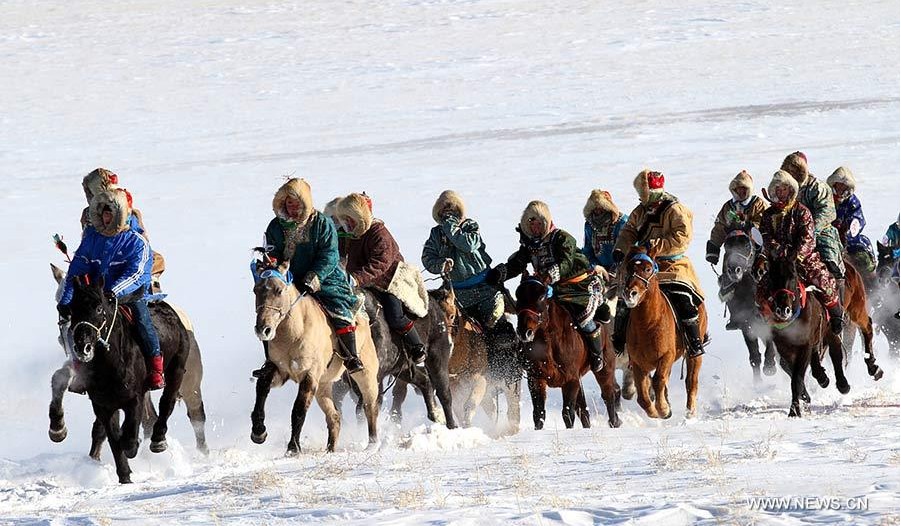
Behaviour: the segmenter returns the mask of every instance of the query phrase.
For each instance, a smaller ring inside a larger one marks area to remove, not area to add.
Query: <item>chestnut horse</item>
[[[843,306],[846,312],[846,319],[852,323],[847,324],[841,341],[845,349],[845,364],[849,363],[851,348],[853,344],[853,330],[855,325],[862,336],[864,348],[864,360],[869,374],[876,382],[883,377],[883,371],[876,363],[873,345],[873,339],[874,333],[873,324],[868,311],[868,302],[864,282],[859,272],[846,257],[845,262],[845,291],[843,299]]]
[[[590,428],[590,420],[581,379],[590,369],[588,349],[582,335],[572,326],[570,314],[561,306],[549,298],[549,287],[539,280],[525,274],[516,290],[517,332],[524,345],[523,352],[529,363],[527,374],[529,389],[533,404],[533,417],[535,430],[543,429],[546,415],[545,408],[547,387],[562,387],[563,403],[562,415],[566,428],[572,428],[577,413],[583,427]],[[605,345],[603,355],[604,361],[602,371],[593,373],[600,386],[608,414],[608,422],[611,427],[618,427],[622,424],[617,412],[620,392],[615,380],[615,356],[610,345]]]
[[[767,274],[769,293],[762,307],[764,316],[769,319],[773,340],[781,359],[781,365],[791,378],[792,399],[788,417],[802,417],[802,402],[809,405],[810,397],[804,384],[807,369],[809,364],[813,376],[824,389],[830,382],[821,363],[827,346],[835,372],[837,389],[844,395],[851,390],[843,370],[843,353],[839,336],[831,332],[827,322],[826,312],[820,302],[810,297],[800,281],[793,261],[774,260],[769,262],[769,269]]]
[[[639,404],[651,418],[670,418],[672,413],[668,397],[668,383],[673,363],[685,354],[686,344],[677,327],[673,311],[659,286],[657,265],[654,260],[642,251],[632,250],[629,255],[624,270],[622,297],[630,312],[626,340],[631,367],[637,387]],[[702,361],[702,356],[686,357],[687,418],[695,416],[699,372]],[[707,313],[703,303],[699,308],[699,325],[700,335],[707,331]],[[651,401],[649,376],[652,371],[655,400]]]

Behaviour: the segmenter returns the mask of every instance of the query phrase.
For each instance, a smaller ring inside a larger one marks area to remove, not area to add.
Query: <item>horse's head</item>
[[[755,258],[755,247],[754,242],[749,234],[742,230],[734,230],[726,236],[723,246],[724,252],[722,274],[730,284],[739,282],[750,271]]]
[[[881,242],[877,241],[877,266],[876,273],[880,283],[884,286],[890,283],[892,275],[892,270],[896,262],[893,249],[889,246],[883,245]]]
[[[625,270],[625,274],[622,284],[622,291],[621,296],[627,308],[633,308],[640,304],[650,287],[651,280],[654,279],[658,271],[658,264],[644,250],[636,249],[632,249],[626,259]]]
[[[458,313],[456,297],[450,281],[444,280],[439,288],[429,291],[430,301],[435,303],[441,316],[441,320],[445,325],[449,329],[455,326]]]
[[[531,277],[524,273],[521,281],[515,292],[517,319],[517,335],[523,342],[532,342],[542,322],[547,318],[548,304],[550,290],[548,286],[537,278]]]
[[[71,319],[73,346],[72,352],[77,360],[87,363],[93,359],[97,350],[108,345],[107,338],[115,319],[115,311],[117,307],[114,297],[105,292],[102,278],[92,283],[82,276],[76,276],[73,281],[74,292],[71,303]]]
[[[793,261],[782,259],[775,259],[770,261],[768,270],[769,282],[767,301],[772,312],[774,321],[778,323],[786,323],[795,318],[796,313],[800,308],[802,293],[796,269]]]
[[[263,260],[254,260],[251,264],[255,282],[254,288],[256,315],[255,333],[262,342],[272,340],[280,323],[286,318],[292,306],[293,296],[292,276],[288,269],[289,265],[288,261],[275,265]]]

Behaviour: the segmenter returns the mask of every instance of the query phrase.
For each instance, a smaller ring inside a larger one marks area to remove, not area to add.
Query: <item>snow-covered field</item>
[[[801,148],[821,178],[843,163],[853,168],[874,240],[899,213],[899,2],[678,2],[535,2],[492,0],[413,0],[325,2],[0,1],[0,235],[0,321],[0,524],[283,524],[305,522],[413,524],[803,524],[812,523],[899,524],[899,369],[879,337],[876,349],[887,376],[876,385],[867,377],[859,353],[850,367],[851,395],[812,387],[813,413],[801,421],[786,418],[790,385],[782,373],[754,387],[740,335],[723,331],[713,272],[703,262],[704,242],[733,175],[744,167],[762,187],[787,153]],[[524,396],[522,433],[498,439],[484,417],[477,428],[452,432],[425,424],[420,398],[409,396],[400,430],[383,418],[381,448],[365,451],[365,432],[347,415],[338,453],[326,455],[322,414],[314,408],[303,434],[305,451],[298,459],[283,459],[294,386],[272,392],[268,409],[269,441],[260,447],[248,440],[254,389],[249,372],[261,363],[260,343],[254,338],[248,259],[271,215],[270,197],[286,173],[307,177],[320,204],[339,194],[367,190],[409,260],[417,261],[432,222],[430,208],[439,191],[452,187],[464,195],[496,261],[516,248],[515,225],[526,202],[537,197],[549,202],[557,225],[579,235],[583,202],[593,187],[607,188],[625,210],[637,203],[630,181],[644,165],[666,172],[668,187],[695,211],[692,256],[708,293],[714,341],[702,368],[699,419],[684,420],[684,389],[673,372],[673,419],[647,420],[634,402],[624,401],[624,427],[607,429],[597,386],[587,381],[596,423],[592,430],[562,430],[559,393],[551,394],[547,429],[532,432],[528,396]],[[116,170],[143,210],[154,246],[167,258],[164,289],[192,316],[204,357],[210,457],[198,456],[182,406],[171,419],[170,451],[155,456],[144,447],[133,462],[135,485],[118,486],[108,450],[100,464],[87,459],[92,414],[86,397],[67,397],[68,440],[52,445],[46,434],[50,375],[61,362],[48,261],[61,262],[49,236],[60,231],[75,248],[83,199],[79,179],[97,165]],[[784,511],[754,509],[754,497],[837,497]]]

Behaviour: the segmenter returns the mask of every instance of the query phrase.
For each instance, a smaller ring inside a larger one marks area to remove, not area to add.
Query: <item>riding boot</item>
[[[264,350],[265,361],[263,365],[259,368],[253,371],[252,372],[252,376],[256,378],[260,378],[264,376],[268,376],[274,374],[277,369],[276,365],[269,360],[268,341],[263,341],[262,343]]]
[[[617,306],[616,313],[614,320],[614,326],[612,338],[612,344],[617,355],[622,355],[625,350],[627,328],[628,328],[629,311],[625,306],[623,302],[619,302]]]
[[[600,372],[604,366],[602,334],[602,327],[598,326],[595,330],[589,333],[581,333],[587,345],[591,369],[595,372]]]
[[[844,310],[840,302],[836,300],[832,305],[826,307],[830,318],[830,329],[835,334],[841,334],[844,323]]]
[[[686,352],[689,357],[696,357],[704,354],[704,342],[701,337],[698,317],[686,320],[681,320],[681,324],[685,335],[687,345]]]
[[[406,332],[402,333],[404,344],[409,357],[415,366],[423,366],[425,362],[426,356],[425,347],[416,329],[415,325],[411,322]]]
[[[612,317],[609,303],[605,301],[598,306],[594,318],[598,323],[603,323],[605,324],[610,322]]]
[[[149,390],[155,390],[162,389],[165,385],[163,363],[163,356],[161,354],[147,359],[147,385]]]
[[[363,365],[359,358],[355,338],[355,333],[352,329],[337,333],[337,338],[339,342],[339,355],[343,361],[348,373],[352,374],[364,369]]]

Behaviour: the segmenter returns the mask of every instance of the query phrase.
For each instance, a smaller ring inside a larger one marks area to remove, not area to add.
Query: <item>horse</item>
[[[901,329],[897,315],[899,308],[899,287],[897,281],[892,278],[892,274],[897,262],[890,247],[877,242],[877,267],[875,273],[874,288],[868,292],[873,313],[873,321],[875,329],[883,334],[888,342],[890,354],[897,358],[901,347]]]
[[[83,283],[81,276],[74,279],[74,294],[71,304],[72,318],[73,357],[83,364],[80,371],[97,420],[101,422],[113,455],[119,483],[131,483],[128,459],[136,457],[139,444],[140,413],[143,409],[147,392],[145,359],[132,330],[121,313],[118,299],[104,292],[102,279],[92,283]],[[158,333],[161,351],[164,357],[166,383],[159,402],[159,415],[153,427],[150,450],[159,454],[167,449],[166,435],[170,416],[183,380],[185,365],[191,346],[190,336],[176,312],[166,303],[151,303],[151,316]],[[118,410],[123,410],[124,418],[120,428]]]
[[[668,385],[671,368],[675,361],[684,356],[686,367],[687,410],[686,417],[695,417],[699,373],[703,356],[685,356],[686,344],[678,329],[675,314],[659,286],[657,263],[643,251],[634,248],[628,255],[624,267],[621,295],[626,306],[630,310],[626,341],[631,367],[638,390],[638,402],[650,418],[671,418],[672,412],[668,397]],[[699,308],[699,330],[702,335],[706,332],[708,320],[705,306],[701,304]],[[654,399],[652,402],[650,390],[651,382],[649,376],[653,370]]]
[[[339,343],[323,309],[314,297],[300,293],[293,284],[288,268],[289,261],[272,268],[258,260],[254,264],[255,284],[253,289],[256,307],[255,333],[260,340],[268,343],[268,360],[276,366],[273,372],[260,375],[256,382],[256,399],[251,415],[251,440],[258,445],[264,443],[268,435],[265,424],[265,403],[271,388],[281,386],[288,378],[299,385],[291,416],[291,433],[286,456],[297,456],[300,452],[300,434],[313,396],[325,415],[328,433],[327,452],[334,452],[340,431],[341,419],[332,397],[332,385],[345,371],[343,360],[336,354]],[[368,429],[369,446],[377,444],[378,390],[377,374],[379,366],[366,315],[362,311],[356,315],[356,345],[364,369],[350,376],[360,391]]]
[[[200,350],[195,337],[191,321],[181,309],[167,302],[178,315],[182,324],[188,332],[190,347],[185,366],[185,373],[178,394],[185,403],[188,416],[195,434],[195,446],[203,454],[209,454],[205,436],[205,412],[201,388],[203,368]],[[76,378],[75,364],[69,356],[65,363],[53,374],[51,382],[52,395],[49,413],[50,417],[49,437],[54,442],[62,442],[67,436],[67,428],[65,424],[62,402],[64,394],[68,389],[81,395],[85,393],[79,379],[79,384],[72,385]],[[149,438],[158,416],[149,392],[145,396],[141,419],[145,439]],[[92,441],[89,456],[99,461],[103,442],[106,438],[105,429],[100,419],[95,419],[92,428]],[[58,285],[60,295],[65,277],[63,270],[51,263],[51,272]],[[61,334],[59,343],[66,349],[65,335]]]
[[[494,424],[498,425],[499,415],[497,400],[501,394],[505,397],[507,408],[507,422],[500,434],[509,435],[518,433],[520,421],[521,385],[522,370],[516,356],[511,356],[505,351],[509,348],[518,353],[518,342],[515,334],[512,334],[513,341],[503,349],[489,351],[483,327],[474,320],[461,316],[454,330],[454,351],[449,364],[452,390],[455,394],[455,410],[461,417],[463,427],[471,427],[478,407],[482,407]],[[502,354],[501,359],[494,362],[506,362],[489,365],[489,353],[495,351]],[[504,320],[498,323],[509,323]]]
[[[409,383],[414,385],[424,398],[428,420],[438,422],[441,418],[432,395],[436,394],[442,406],[444,422],[449,430],[458,427],[452,409],[453,405],[448,368],[448,364],[454,346],[451,334],[455,313],[453,290],[446,281],[440,288],[428,292],[430,298],[427,317],[413,321],[426,346],[426,359],[424,367],[417,367],[410,360],[404,348],[401,336],[390,330],[380,305],[372,293],[364,289],[365,309],[369,318],[370,329],[378,358],[379,367],[377,376],[379,385],[378,406],[381,406],[384,393],[381,388],[386,378],[394,377],[391,417],[396,423],[402,420],[402,407]],[[335,385],[334,395],[337,404],[353,386],[346,382],[340,382]],[[361,408],[358,401],[357,409],[359,415]]]
[[[846,319],[850,321],[846,326],[840,341],[845,353],[845,363],[847,364],[850,358],[849,354],[853,344],[853,336],[854,326],[856,326],[861,335],[864,346],[864,360],[869,375],[877,382],[884,374],[881,368],[877,365],[873,347],[873,338],[874,332],[872,320],[869,315],[867,295],[862,277],[851,262],[845,259],[845,288],[842,300],[843,306],[846,313]]]
[[[764,346],[763,375],[772,376],[776,371],[775,357],[776,350],[765,321],[760,315],[755,302],[757,282],[752,271],[752,267],[758,252],[758,245],[748,233],[740,228],[727,233],[723,246],[724,250],[722,273],[719,278],[719,299],[727,304],[733,320],[741,324],[741,332],[749,353],[749,360],[752,368],[754,382],[759,383],[761,379],[761,357],[758,339]]]
[[[527,381],[533,404],[533,422],[536,430],[542,430],[545,420],[546,391],[549,386],[562,388],[563,402],[562,415],[566,428],[572,428],[577,415],[584,429],[590,427],[590,419],[581,379],[590,369],[589,353],[582,335],[572,326],[570,314],[556,302],[549,299],[549,287],[541,281],[524,273],[516,292],[517,333],[523,344],[523,352],[528,363]],[[619,393],[615,379],[615,357],[610,344],[604,346],[602,371],[593,373],[601,388],[608,415],[608,424],[615,428],[622,424],[617,412]]]
[[[781,366],[791,378],[792,399],[788,417],[802,417],[802,402],[806,405],[810,403],[810,397],[805,385],[807,367],[823,389],[829,386],[829,379],[821,363],[827,348],[835,371],[836,387],[843,395],[851,390],[843,369],[843,354],[840,338],[830,330],[825,309],[819,301],[809,299],[807,291],[798,277],[794,261],[770,260],[767,274],[769,293],[762,307],[769,322],[774,343],[781,358]]]

